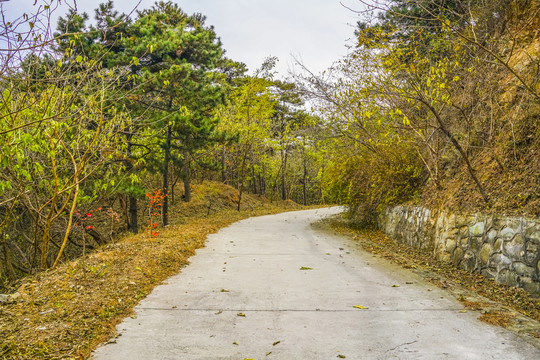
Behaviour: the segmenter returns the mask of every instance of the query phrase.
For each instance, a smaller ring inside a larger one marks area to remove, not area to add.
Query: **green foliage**
[[[402,203],[418,195],[424,180],[423,167],[412,148],[407,143],[396,143],[389,146],[383,145],[377,147],[375,154],[364,151],[360,151],[355,155],[339,153],[330,161],[324,179],[324,188],[330,201],[349,205],[349,213],[359,224],[371,226],[375,225],[378,216],[386,207]]]

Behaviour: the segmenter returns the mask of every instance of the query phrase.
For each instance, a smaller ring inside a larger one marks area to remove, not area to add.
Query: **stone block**
[[[525,255],[525,261],[526,263],[531,265],[534,266],[538,257],[537,255],[533,253],[528,253],[528,251]]]
[[[513,265],[514,270],[517,274],[521,276],[532,277],[535,271],[536,270],[532,267],[528,266],[521,262],[514,262]]]
[[[528,277],[524,277],[519,280],[521,280],[519,286],[526,290],[526,291],[530,292],[534,294],[540,294],[540,283],[534,281],[530,278]]]
[[[469,232],[471,235],[472,236],[477,236],[475,237],[481,236],[484,234],[485,226],[485,222],[481,221],[483,222],[478,222],[475,224],[469,227]]]
[[[525,232],[526,238],[531,241],[537,244],[540,244],[540,229],[536,228],[538,227],[536,226],[528,228]]]
[[[468,222],[465,216],[463,216],[459,215],[455,217],[455,221],[456,227],[459,227],[468,226]]]
[[[499,235],[503,238],[504,241],[511,241],[515,234],[515,230],[513,228],[509,227],[506,227],[501,230]]]
[[[524,248],[522,244],[508,243],[510,244],[505,244],[503,252],[510,258],[515,260],[523,258],[524,254]]]
[[[454,227],[453,227],[449,229],[444,233],[449,237],[453,237],[454,238],[458,236],[459,234],[459,229]]]
[[[505,267],[506,267],[512,264],[512,262],[509,258],[502,254],[496,254],[491,257],[491,263],[495,265],[500,268]]]
[[[491,224],[492,229],[499,231],[504,227],[503,220],[499,218],[493,218]]]
[[[524,244],[525,240],[522,234],[520,233],[518,233],[514,236],[513,241],[514,243],[519,244]]]
[[[485,269],[481,271],[482,274],[488,278],[493,279],[497,278],[496,277],[496,272],[490,271],[489,269]]]
[[[483,243],[481,238],[475,237],[471,239],[471,249],[476,253],[478,253],[479,252],[481,248]]]
[[[448,252],[438,253],[438,257],[440,261],[448,263],[452,261],[451,255]]]
[[[473,252],[470,251],[466,251],[462,261],[461,263],[463,268],[466,270],[474,270],[476,267],[476,258]]]
[[[454,265],[458,266],[461,262],[462,261],[464,252],[463,251],[460,247],[456,247],[452,255],[452,261]],[[539,261],[539,265],[540,267],[540,263]]]
[[[497,237],[498,232],[496,230],[492,229],[488,232],[488,234],[487,235],[489,240],[492,241]]]
[[[452,253],[456,247],[457,245],[456,240],[450,238],[446,240],[446,250],[448,253]]]
[[[501,282],[510,286],[516,286],[518,285],[517,276],[515,273],[507,269],[502,269],[497,275],[497,281]]]
[[[486,265],[487,264],[490,257],[490,255],[492,251],[491,245],[488,243],[484,243],[481,250],[480,251],[479,255],[479,259],[483,265]]]
[[[469,237],[469,227],[467,226],[463,226],[459,228],[458,236],[459,235],[461,237]]]
[[[500,238],[496,240],[493,246],[493,251],[498,252],[502,251],[503,247],[503,240]]]
[[[540,255],[539,252],[540,247],[536,244],[532,242],[527,242],[526,246],[525,247],[527,252],[529,253],[533,253],[537,255]]]

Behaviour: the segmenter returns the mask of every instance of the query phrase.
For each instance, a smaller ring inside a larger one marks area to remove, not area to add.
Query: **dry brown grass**
[[[508,313],[496,311],[497,312],[488,312],[483,314],[478,318],[479,320],[492,325],[503,327],[507,327],[511,324],[514,317],[513,315]]]
[[[171,213],[175,224],[159,231],[158,237],[151,237],[146,233],[128,237],[101,248],[83,258],[63,264],[55,269],[24,280],[14,297],[14,302],[0,307],[0,359],[86,359],[95,347],[115,335],[115,326],[124,318],[132,314],[132,308],[156,286],[188,264],[188,259],[194,254],[196,249],[204,246],[206,236],[238,220],[252,216],[281,212],[301,208],[295,204],[271,204],[264,198],[245,195],[244,210],[240,212],[234,211],[235,189],[216,183],[205,183],[195,189],[193,202],[189,204],[179,204]]]
[[[467,309],[474,310],[481,310],[489,306],[490,305],[484,302],[472,301],[463,300],[462,303]]]

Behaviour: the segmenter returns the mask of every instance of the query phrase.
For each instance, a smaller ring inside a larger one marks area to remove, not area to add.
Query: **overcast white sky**
[[[199,12],[207,16],[207,25],[213,25],[222,41],[228,57],[246,63],[250,71],[257,69],[266,57],[271,55],[279,58],[277,69],[283,77],[293,65],[292,55],[302,59],[304,63],[311,71],[320,72],[327,68],[336,60],[347,53],[346,46],[353,35],[353,26],[359,18],[341,5],[339,0],[173,0],[188,14]],[[76,2],[78,11],[88,13],[93,20],[94,10],[103,0],[61,0],[63,5],[57,16],[64,15],[68,9],[68,4],[72,6]],[[32,5],[36,0],[10,0],[2,4],[4,11],[11,16],[25,12],[31,13],[33,9]],[[115,7],[121,12],[129,13],[139,0],[114,0]],[[356,9],[362,9],[360,2],[356,0],[340,0],[343,4]],[[155,0],[142,0],[138,9],[150,8]],[[37,0],[38,4],[52,0]]]

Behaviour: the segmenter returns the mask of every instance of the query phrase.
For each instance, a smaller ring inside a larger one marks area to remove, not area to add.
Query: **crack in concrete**
[[[410,345],[415,343],[419,341],[417,340],[416,340],[409,342],[400,344],[400,345],[395,346],[395,347],[388,350],[385,352],[390,352],[395,350],[399,348],[400,347],[407,345]]]
[[[154,308],[149,307],[145,308],[137,308],[136,310],[166,311],[177,311],[186,312],[190,311],[213,312],[219,311],[226,312],[359,312],[409,312],[446,311],[460,311],[463,309],[457,308],[424,309],[363,309],[359,310],[355,309],[284,309],[207,309],[199,308],[201,309],[193,308]]]

